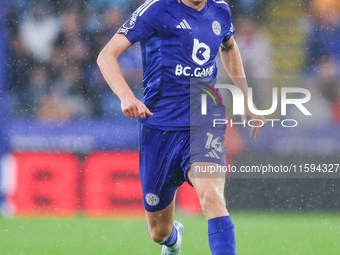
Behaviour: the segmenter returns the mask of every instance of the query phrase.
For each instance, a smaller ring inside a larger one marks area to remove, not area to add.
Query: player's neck
[[[199,11],[200,11],[204,8],[206,1],[207,0],[178,0],[181,1],[186,5],[190,7]]]

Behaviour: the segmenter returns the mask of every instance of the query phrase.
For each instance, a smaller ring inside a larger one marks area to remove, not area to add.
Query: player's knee
[[[214,188],[209,188],[211,189],[207,189],[200,194],[199,197],[201,205],[203,212],[204,213],[209,210],[213,210],[218,208],[215,207],[225,207],[225,203],[223,194],[216,189]]]
[[[158,227],[159,226],[149,229],[149,233],[151,238],[152,238],[154,242],[159,243],[163,242],[171,233],[172,228],[168,227]]]

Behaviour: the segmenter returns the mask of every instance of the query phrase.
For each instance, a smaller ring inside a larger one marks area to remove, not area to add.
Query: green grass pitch
[[[78,217],[71,219],[52,219],[18,218],[6,219],[0,216],[0,255],[15,254],[22,254],[26,255],[41,254],[45,255],[56,254],[74,255],[81,254],[92,254],[101,255],[108,254],[127,255],[144,254],[149,255],[160,254],[161,247],[151,241],[146,231],[146,224],[144,220],[91,219],[83,217]],[[332,255],[340,254],[340,213],[296,213],[258,212],[231,212],[236,229],[238,254],[284,255],[288,254],[307,255]],[[185,225],[182,249],[182,255],[197,255],[210,254],[207,235],[207,222],[203,216],[190,217],[177,214],[176,218]]]

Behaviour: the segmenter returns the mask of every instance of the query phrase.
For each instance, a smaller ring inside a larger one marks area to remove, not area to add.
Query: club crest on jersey
[[[158,196],[152,193],[147,193],[149,194],[146,194],[145,198],[147,203],[151,206],[157,206],[155,205],[159,204],[160,200]]]
[[[217,21],[213,21],[212,25],[212,29],[214,33],[218,36],[221,34],[221,26],[219,22]]]

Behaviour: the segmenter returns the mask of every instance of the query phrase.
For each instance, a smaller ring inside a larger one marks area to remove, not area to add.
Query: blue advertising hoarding
[[[11,119],[7,128],[10,150],[15,151],[66,151],[85,154],[96,151],[114,150],[112,151],[138,150],[138,142],[139,124],[137,119],[128,119],[118,121],[114,119],[93,119],[75,120],[64,122],[41,121],[30,118],[25,118],[21,119]],[[296,127],[286,128],[279,126],[271,127],[269,123],[263,130],[259,139],[255,140],[249,138],[250,127],[242,128],[238,127],[238,130],[243,140],[245,152],[284,155],[317,155],[332,156],[340,154],[340,138],[339,127],[336,125],[326,126],[322,128],[302,128]]]

